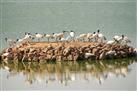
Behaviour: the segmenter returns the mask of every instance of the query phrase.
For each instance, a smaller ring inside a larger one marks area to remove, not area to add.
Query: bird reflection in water
[[[101,84],[107,79],[114,77],[120,77],[118,76],[126,77],[127,75],[132,69],[128,69],[130,68],[128,66],[136,62],[135,58],[131,58],[129,59],[116,59],[114,60],[90,61],[64,62],[42,62],[41,63],[37,62],[23,62],[11,61],[5,62],[1,61],[0,65],[0,69],[3,69],[8,71],[7,79],[13,79],[9,77],[15,76],[19,76],[21,73],[25,78],[25,82],[31,84],[36,83],[40,84],[40,83],[48,85],[54,83],[52,82],[57,82],[60,84],[67,85],[72,82],[81,80],[83,81],[90,82],[94,80],[95,81],[97,81],[97,83]]]

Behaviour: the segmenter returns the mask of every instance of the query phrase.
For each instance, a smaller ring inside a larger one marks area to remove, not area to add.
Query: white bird
[[[87,39],[87,34],[80,34],[78,38],[83,40],[84,42],[86,37]]]
[[[66,31],[61,32],[63,33],[57,33],[52,36],[57,40],[55,41],[61,40],[62,37],[63,39]]]
[[[98,34],[99,33],[93,32],[93,34],[91,38],[92,39],[96,40],[94,41],[97,42]]]
[[[116,41],[118,41],[116,42],[123,45],[127,45],[127,43],[131,43],[130,39],[126,36],[122,35],[123,36],[117,36],[117,35],[112,38]]]
[[[124,38],[124,35],[120,36],[117,35],[112,38],[116,41],[118,41],[116,42],[121,44],[121,42]]]
[[[23,38],[28,38],[32,35],[29,33],[25,32],[25,37]]]
[[[127,36],[124,36],[123,40],[121,42],[122,45],[128,45],[126,44],[131,43],[131,41]]]
[[[111,44],[109,45],[116,44],[121,44],[121,43],[124,38],[123,34],[122,36],[115,35],[113,38],[115,40],[111,40],[106,43],[107,44]]]
[[[23,39],[17,39],[17,43],[24,43],[25,39],[21,38]]]
[[[32,40],[33,40],[35,36],[29,33],[26,33],[25,31],[25,37],[21,39],[27,40],[25,41],[29,43],[30,42],[32,42]]]
[[[63,42],[69,41],[70,37],[71,36],[67,36],[65,39],[64,37],[59,40]]]
[[[40,39],[43,38],[45,38],[43,37],[47,35],[46,34],[42,34],[36,33],[35,37],[39,40],[37,41],[40,42]]]
[[[56,42],[57,40],[57,33],[55,33],[54,32],[53,37],[55,40]]]
[[[71,35],[69,36],[73,39],[71,40],[74,40],[75,34],[75,32],[71,30],[69,34]]]
[[[23,37],[25,38],[17,39],[17,45],[24,44],[22,43],[27,43],[31,41],[31,37]]]
[[[96,35],[94,35],[97,42],[102,42],[107,39],[106,38],[102,33],[101,34],[99,28],[96,33],[93,33]]]
[[[91,33],[87,33],[87,37],[88,41],[92,41],[91,40],[93,36],[93,34]]]
[[[120,36],[116,35],[113,37],[113,39],[118,40],[119,40]]]
[[[53,34],[47,34],[45,36],[48,39],[48,42],[49,42],[49,39],[53,39],[55,35],[54,35],[54,33]],[[54,36],[53,35],[54,35]]]
[[[23,39],[17,39],[16,42],[17,40],[16,47],[18,47],[24,43],[26,43],[28,41],[26,40],[22,38]]]
[[[80,37],[78,36],[76,36],[75,39],[75,41],[82,41]]]
[[[11,39],[5,38],[5,40],[9,45],[10,46],[14,46],[16,43],[16,41]]]
[[[65,38],[61,38],[61,39],[59,40],[63,42],[67,40]]]
[[[99,33],[98,36],[98,43],[100,40],[101,44],[105,39],[106,41],[106,37],[101,33]]]
[[[107,44],[111,44],[109,45],[120,43],[121,45],[122,38],[123,37],[121,37],[117,35],[113,37],[114,40],[107,41],[106,45]]]

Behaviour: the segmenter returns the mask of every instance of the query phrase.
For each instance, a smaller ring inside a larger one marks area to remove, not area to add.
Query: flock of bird
[[[22,38],[14,40],[13,39],[5,38],[6,42],[8,42],[10,46],[13,46],[17,44],[27,43],[31,42],[35,39],[39,42],[42,40],[40,39],[47,38],[47,41],[50,42],[52,41],[50,40],[54,40],[56,42],[74,41],[78,41],[85,42],[85,41],[92,42],[97,42],[109,44],[117,44],[128,45],[126,44],[131,42],[129,38],[126,36],[122,35],[120,36],[116,35],[112,38],[114,39],[112,40],[107,41],[106,37],[101,33],[100,34],[100,30],[97,30],[97,32],[89,33],[79,34],[81,35],[76,36],[76,33],[75,32],[71,30],[72,31],[63,31],[60,33],[44,34],[37,33],[33,34],[25,32],[25,36]]]

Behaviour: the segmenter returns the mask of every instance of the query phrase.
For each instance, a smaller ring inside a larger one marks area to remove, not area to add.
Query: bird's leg
[[[58,42],[56,37],[55,42]]]
[[[90,42],[93,42],[93,40],[94,39],[90,38]]]
[[[9,43],[10,48],[11,46],[11,44]]]
[[[83,38],[83,42],[85,42],[85,38]]]
[[[90,42],[90,38],[88,38],[88,42]]]
[[[48,41],[49,43],[49,39],[48,37]]]
[[[40,38],[38,38],[38,42],[40,42]]]
[[[73,36],[73,41],[74,43],[75,39]]]
[[[98,42],[98,38],[96,36],[96,42]]]
[[[97,42],[97,38],[95,36],[95,42]]]

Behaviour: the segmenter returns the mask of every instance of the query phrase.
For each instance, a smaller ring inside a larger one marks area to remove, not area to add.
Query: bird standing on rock
[[[81,34],[76,38],[79,40],[83,39],[81,40],[84,42],[87,36],[87,34]]]
[[[97,42],[97,40],[98,34],[95,32],[93,32],[92,39],[96,40],[94,41]]]
[[[10,47],[15,45],[16,43],[16,41],[11,39],[5,38],[5,40],[9,45]]]
[[[74,41],[75,33],[75,32],[71,30],[69,34],[70,34],[71,39]]]
[[[49,39],[53,39],[54,37],[54,35],[53,37],[54,33],[50,34],[46,34],[45,36],[48,40],[49,43]]]
[[[60,39],[64,38],[64,36],[66,32],[66,31],[61,32],[63,33],[56,33],[52,36],[55,38],[56,42],[62,40]]]
[[[117,35],[113,37],[114,40],[118,42],[116,43],[122,43],[120,42],[124,39],[124,35],[121,36],[117,36]]]
[[[101,42],[102,43],[106,40],[107,40],[105,36],[101,33],[100,34],[100,30],[98,28],[96,35],[97,33],[97,42]]]
[[[90,43],[93,35],[92,33],[91,33],[87,33],[87,38]]]
[[[40,39],[43,38],[45,38],[43,37],[47,35],[46,34],[42,34],[36,33],[35,37],[39,40],[37,41],[40,42]]]

